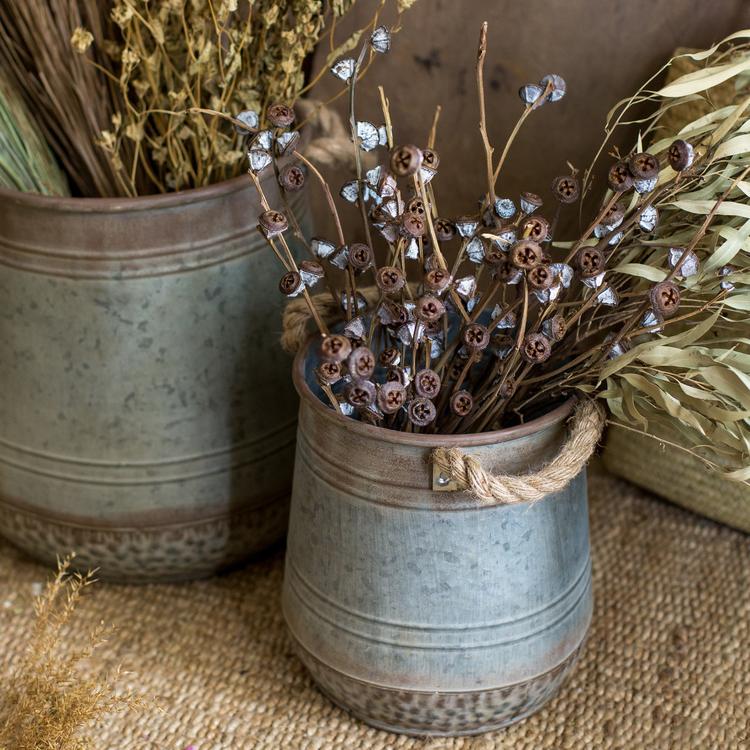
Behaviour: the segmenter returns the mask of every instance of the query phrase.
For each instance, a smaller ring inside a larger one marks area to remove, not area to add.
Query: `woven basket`
[[[609,429],[603,459],[608,470],[687,509],[746,532],[750,533],[750,486],[724,478],[709,469],[698,459],[686,452],[654,439],[614,426]]]

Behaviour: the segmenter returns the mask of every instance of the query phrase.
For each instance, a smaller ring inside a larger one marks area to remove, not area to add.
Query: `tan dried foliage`
[[[317,43],[325,36],[332,53],[350,50],[366,29],[358,29],[345,39],[336,39],[337,24],[357,0],[89,0],[5,0],[0,6],[0,64],[13,73],[17,87],[26,92],[26,104],[79,192],[84,196],[139,195],[205,186],[238,174],[243,170],[242,146],[231,125],[215,113],[235,115],[246,108],[263,112],[274,101],[292,104],[311,87],[305,84],[306,64]],[[417,0],[396,0],[395,9],[398,15]],[[387,0],[379,1],[375,14],[376,19]]]
[[[104,676],[86,674],[83,665],[104,642],[110,629],[103,623],[87,633],[78,633],[74,626],[74,615],[83,594],[94,582],[92,573],[82,575],[70,572],[71,556],[59,562],[57,572],[35,603],[35,619],[25,654],[10,675],[4,677],[0,691],[0,750],[90,750],[95,747],[85,733],[93,723],[114,712],[141,709],[141,701],[133,694],[115,689],[120,672]]]

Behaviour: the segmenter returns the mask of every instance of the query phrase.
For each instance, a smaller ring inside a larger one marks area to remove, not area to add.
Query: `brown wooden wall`
[[[498,152],[522,108],[516,92],[524,82],[535,82],[548,71],[560,74],[567,80],[568,94],[562,101],[534,113],[507,162],[499,193],[513,195],[524,189],[546,194],[552,178],[566,169],[566,160],[583,169],[602,140],[605,115],[614,103],[628,95],[661,66],[677,46],[704,47],[738,29],[750,26],[749,0],[546,0],[495,0],[420,0],[404,17],[403,31],[395,37],[391,53],[377,60],[360,90],[360,116],[380,123],[376,86],[382,83],[390,99],[397,140],[424,146],[436,103],[444,105],[437,142],[442,161],[437,189],[441,212],[447,215],[471,211],[484,188],[483,159],[477,124],[478,112],[475,83],[476,44],[481,21],[488,20],[490,46],[486,66],[487,102],[490,135]],[[353,19],[361,25],[372,14],[373,0],[360,0]],[[329,76],[316,98],[340,90],[340,83]]]

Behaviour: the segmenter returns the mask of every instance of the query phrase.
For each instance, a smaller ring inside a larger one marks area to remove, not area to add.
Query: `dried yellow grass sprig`
[[[305,85],[305,63],[324,33],[329,35],[333,47],[336,24],[349,10],[356,0],[337,0],[331,4],[317,0],[173,0],[157,4],[144,0],[116,0],[112,13],[120,41],[110,47],[119,76],[118,84],[123,105],[99,140],[123,174],[131,194],[169,191],[208,185],[239,174],[243,167],[243,154],[231,124],[210,114],[215,111],[234,115],[248,109],[262,112],[275,100],[291,104],[311,87]],[[352,46],[365,30],[361,28],[340,44],[338,50]],[[121,149],[123,144],[135,144],[134,159]]]
[[[103,677],[86,675],[81,666],[105,641],[109,629],[103,623],[88,633],[78,634],[72,630],[74,615],[83,594],[94,582],[93,573],[82,575],[70,572],[71,556],[59,562],[57,572],[35,603],[35,619],[25,654],[11,674],[3,676],[0,692],[0,750],[92,750],[96,747],[86,736],[86,730],[97,720],[110,713],[142,707],[136,695],[116,691],[117,672]],[[72,640],[77,644],[72,649],[68,645]]]

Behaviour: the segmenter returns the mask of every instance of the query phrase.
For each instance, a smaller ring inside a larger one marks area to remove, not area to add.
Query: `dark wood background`
[[[498,154],[522,107],[516,91],[524,82],[535,82],[550,71],[565,77],[569,92],[561,102],[545,106],[530,117],[507,162],[498,194],[514,196],[524,189],[547,195],[552,177],[566,170],[566,161],[583,170],[602,140],[606,113],[617,101],[630,94],[665,62],[676,47],[706,47],[734,31],[750,26],[749,0],[502,0],[420,0],[403,16],[403,31],[394,37],[392,51],[376,60],[359,91],[358,117],[382,123],[376,85],[383,85],[390,100],[397,141],[425,145],[436,103],[444,106],[436,143],[442,162],[436,189],[441,213],[448,216],[472,211],[484,189],[483,154],[479,135],[475,75],[476,48],[481,21],[489,21],[489,50],[485,67],[488,122],[491,139]],[[378,3],[368,0],[359,0],[350,23],[364,25]],[[340,90],[341,84],[328,75],[315,92],[315,98],[324,98]],[[342,97],[335,106],[344,112],[346,103]],[[625,136],[626,147],[632,143],[633,131]]]

